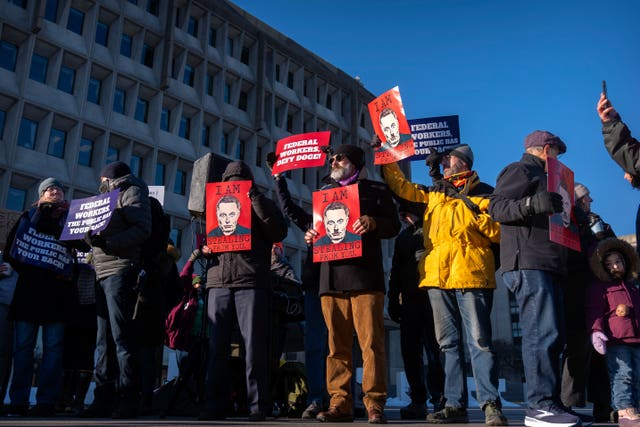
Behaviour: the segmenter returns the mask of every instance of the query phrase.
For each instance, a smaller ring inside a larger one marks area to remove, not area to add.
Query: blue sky
[[[633,233],[640,192],[632,189],[622,177],[624,173],[609,157],[603,145],[600,122],[595,109],[603,79],[607,80],[609,97],[636,137],[640,139],[640,2],[636,0],[603,1],[433,0],[413,1],[337,0],[235,0],[235,4],[352,76],[359,76],[367,89],[377,96],[398,84],[408,118],[460,115],[461,142],[470,144],[475,154],[475,167],[483,181],[493,185],[501,168],[522,156],[524,136],[537,129],[547,130],[561,137],[568,146],[568,152],[559,159],[575,172],[575,180],[588,186],[594,201],[592,208],[620,235]],[[413,171],[413,181],[428,183],[425,166],[415,161]]]

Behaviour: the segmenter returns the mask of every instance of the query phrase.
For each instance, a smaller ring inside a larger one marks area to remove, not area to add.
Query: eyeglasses
[[[337,154],[329,159],[329,164],[333,164],[334,161],[338,161],[338,162],[344,159],[346,156],[342,154]]]
[[[54,186],[50,187],[49,187],[44,191],[51,193],[57,192],[61,192],[63,191],[60,187]]]

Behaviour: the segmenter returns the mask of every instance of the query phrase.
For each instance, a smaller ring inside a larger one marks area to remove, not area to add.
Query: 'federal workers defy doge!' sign
[[[82,239],[87,231],[97,232],[106,228],[117,204],[119,189],[95,196],[71,201],[66,221],[59,240],[73,240]]]
[[[329,145],[330,131],[321,131],[294,135],[284,138],[278,141],[276,147],[276,153],[277,159],[273,167],[272,174],[278,174],[293,169],[324,166],[326,155],[320,148]]]

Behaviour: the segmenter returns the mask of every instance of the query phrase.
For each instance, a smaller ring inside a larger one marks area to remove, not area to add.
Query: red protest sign
[[[223,252],[247,250],[251,250],[251,202],[248,194],[252,184],[250,180],[206,183],[206,218],[207,246],[214,252]]]
[[[414,155],[415,151],[410,128],[405,114],[400,95],[399,88],[396,86],[378,97],[369,103],[368,107],[374,130],[382,142],[382,144],[374,153],[374,164],[383,164],[395,162]]]
[[[276,151],[277,159],[273,167],[272,174],[277,174],[293,169],[323,166],[325,163],[326,155],[320,148],[329,144],[330,135],[330,131],[322,131],[293,135],[282,139],[277,142]]]
[[[567,167],[555,158],[547,158],[548,177],[547,182],[547,190],[550,192],[555,192],[561,195],[563,199],[563,211],[549,216],[549,236],[550,240],[574,250],[580,251],[580,240],[578,228],[573,212],[574,200],[574,172]]]
[[[319,262],[358,257],[362,256],[361,236],[353,232],[353,224],[360,216],[360,208],[358,188],[357,184],[313,192],[312,196],[314,229],[321,235],[313,244],[313,262]]]

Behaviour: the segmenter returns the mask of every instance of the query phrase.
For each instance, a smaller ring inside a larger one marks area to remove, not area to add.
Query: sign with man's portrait
[[[214,252],[223,252],[251,250],[251,202],[248,194],[252,184],[251,180],[229,181],[206,184],[206,216],[207,246]]]
[[[293,169],[324,166],[326,161],[326,154],[320,149],[329,145],[330,135],[330,131],[321,131],[294,135],[284,138],[278,141],[276,147],[276,159],[272,171],[274,175]]]
[[[312,196],[314,229],[321,235],[313,244],[313,262],[319,262],[358,257],[362,256],[361,236],[353,232],[353,224],[360,216],[360,209],[358,187],[357,183],[352,185],[313,192]]]
[[[567,167],[555,158],[547,158],[547,165],[548,171],[547,190],[561,195],[563,200],[563,211],[549,216],[549,236],[550,240],[574,250],[580,251],[580,240],[578,227],[573,214],[574,198],[574,172]]]
[[[370,102],[368,106],[374,130],[383,143],[374,151],[374,164],[383,164],[396,162],[400,160],[414,155],[414,146],[409,125],[405,114],[400,95],[399,88],[396,86]]]

